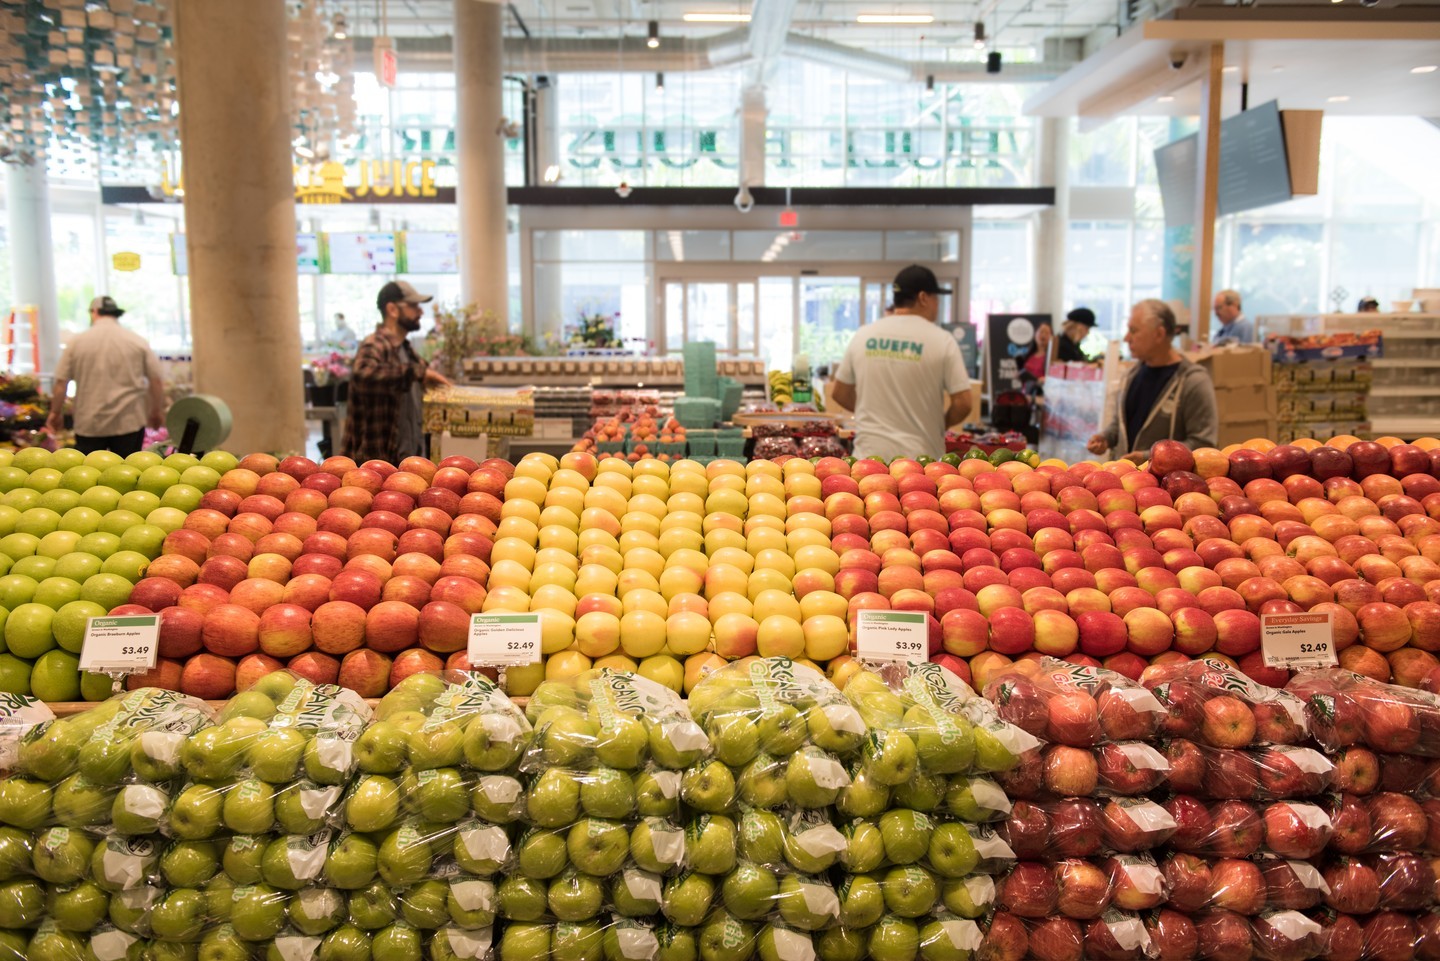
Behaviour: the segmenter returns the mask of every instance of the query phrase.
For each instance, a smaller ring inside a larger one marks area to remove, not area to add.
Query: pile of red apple
[[[985,692],[1004,718],[1048,742],[998,778],[1014,803],[1001,832],[1022,862],[998,885],[998,912],[987,939],[990,958],[1059,961],[1144,955],[1175,961],[1200,958],[1224,961],[1440,957],[1440,915],[1434,914],[1440,873],[1425,857],[1440,854],[1440,801],[1414,799],[1440,786],[1440,764],[1415,754],[1377,755],[1373,743],[1402,744],[1440,755],[1422,737],[1415,702],[1434,702],[1433,696],[1380,684],[1342,671],[1301,673],[1286,692],[1267,688],[1214,660],[1151,667],[1139,685],[1115,673],[1046,660],[1025,663],[993,679]],[[1310,727],[1322,728],[1341,700],[1340,754],[1326,755],[1337,743],[1334,723],[1315,741]],[[1363,700],[1369,724],[1352,708]]]
[[[347,458],[331,457],[319,465],[303,457],[252,455],[241,460],[165,540],[162,552],[119,613],[160,613],[159,662],[152,672],[131,678],[131,686],[158,685],[208,699],[221,699],[284,667],[317,683],[336,683],[375,698],[412,673],[462,667],[470,616],[480,611],[486,597],[487,561],[511,464],[450,457],[438,464],[412,457],[397,466],[375,460],[359,466]]]

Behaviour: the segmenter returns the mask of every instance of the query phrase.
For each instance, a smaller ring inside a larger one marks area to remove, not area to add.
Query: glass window
[[[1388,310],[1392,299],[1411,299],[1417,276],[1415,253],[1420,249],[1420,224],[1413,223],[1334,223],[1331,235],[1331,277],[1328,282],[1327,299],[1342,288],[1348,295],[1329,305],[1343,311],[1352,311],[1361,296],[1373,296],[1380,300],[1382,310]]]
[[[1246,315],[1252,318],[1265,315],[1312,312],[1321,309],[1322,268],[1321,259],[1323,228],[1322,224],[1276,224],[1239,220],[1235,223],[1230,286],[1242,293]]]
[[[1027,312],[1033,304],[1033,246],[1030,221],[977,221],[974,223],[969,318],[982,329],[986,313]]]
[[[559,231],[538,230],[533,232],[534,246],[533,256],[538,260],[586,261],[645,260],[649,234],[645,231],[568,230]]]
[[[1128,186],[1134,183],[1136,146],[1136,117],[1120,117],[1089,132],[1080,132],[1078,120],[1073,120],[1069,141],[1070,182],[1076,186]]]
[[[713,230],[671,230],[656,233],[655,248],[656,260],[664,262],[683,262],[728,261],[731,256],[731,239],[729,231]]]
[[[1111,338],[1122,336],[1132,298],[1127,288],[1129,254],[1130,224],[1121,222],[1073,222],[1069,225],[1066,253],[1066,287],[1065,302],[1070,307],[1085,306],[1095,312],[1097,320],[1096,331]]]
[[[859,278],[801,276],[800,281],[800,333],[799,352],[807,356],[812,369],[838,363],[851,338],[860,325],[861,292]]]
[[[538,343],[547,340],[565,342],[582,317],[592,317],[598,314],[617,317],[616,331],[624,340],[649,340],[646,308],[648,277],[647,264],[611,262],[548,263],[536,262],[535,267],[534,316],[534,335]]]
[[[89,326],[89,303],[96,296],[97,278],[97,257],[94,216],[74,214],[54,214],[51,219],[52,241],[57,299],[61,328],[77,332]]]
[[[177,221],[152,215],[138,219],[129,211],[105,216],[106,246],[109,253],[134,252],[140,255],[139,270],[122,272],[109,269],[105,278],[106,290],[126,312],[124,325],[146,337],[157,352],[182,352],[191,350],[191,338],[182,303],[188,304],[188,288],[182,279],[179,283],[173,271],[171,235],[179,225]],[[75,305],[85,319],[77,323],[62,305],[61,315],[68,323],[88,325],[88,301]],[[63,274],[57,257],[57,283]],[[81,218],[89,226],[90,218]],[[178,235],[179,242],[183,243],[183,235]]]
[[[887,260],[898,262],[902,261],[935,263],[959,261],[959,231],[887,231],[885,235],[885,255]]]
[[[883,231],[767,231],[735,231],[733,237],[734,259],[738,261],[787,262],[826,261],[869,261],[882,259],[883,243]]]

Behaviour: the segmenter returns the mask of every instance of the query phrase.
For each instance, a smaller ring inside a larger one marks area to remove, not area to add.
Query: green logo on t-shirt
[[[923,344],[911,341],[879,337],[870,337],[865,344],[867,357],[880,357],[897,360],[919,361],[923,353]]]

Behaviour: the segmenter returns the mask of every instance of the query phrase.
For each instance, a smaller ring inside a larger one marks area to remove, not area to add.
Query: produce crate
[[[721,403],[712,397],[688,397],[676,398],[674,415],[677,421],[688,430],[697,428],[702,429],[712,428],[719,418]]]
[[[658,454],[664,454],[676,459],[683,458],[687,453],[687,442],[661,442],[652,446],[652,452]]]
[[[744,458],[746,441],[743,428],[721,428],[716,433],[716,454],[722,458]]]
[[[688,455],[692,458],[699,456],[714,457],[716,450],[716,431],[712,429],[687,429]]]

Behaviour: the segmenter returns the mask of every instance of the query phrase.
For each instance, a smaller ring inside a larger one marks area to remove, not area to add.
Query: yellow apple
[[[784,492],[787,497],[800,497],[821,498],[822,484],[819,478],[811,474],[791,474],[784,479]]]
[[[694,552],[703,551],[704,543],[704,536],[697,531],[678,527],[662,531],[657,541],[657,550],[667,558],[677,551],[687,550]]]
[[[830,680],[840,689],[844,690],[850,679],[862,671],[863,665],[859,660],[848,654],[843,654],[830,660],[826,667],[826,673]]]
[[[582,535],[593,530],[602,531],[609,534],[612,538],[617,538],[621,534],[620,524],[617,516],[604,508],[596,507],[585,507],[580,514],[579,530]]]
[[[776,478],[764,475],[751,475],[746,482],[745,490],[748,497],[752,498],[760,494],[767,494],[783,500],[785,496],[785,486],[783,482]]]
[[[672,498],[682,494],[695,496],[703,499],[709,492],[709,482],[703,471],[672,470],[669,481]]]
[[[539,528],[537,522],[540,513],[537,511],[534,519],[522,516],[512,516],[503,518],[498,525],[494,539],[497,543],[502,540],[514,539],[533,547],[537,543]]]
[[[672,492],[667,501],[667,507],[671,515],[679,513],[683,514],[692,513],[702,516],[704,509],[704,495],[685,491],[678,492]]]
[[[752,460],[746,464],[746,472],[748,476],[762,475],[778,479],[782,478],[782,467],[771,460]]]
[[[572,553],[578,553],[579,547],[579,539],[575,528],[561,525],[550,525],[539,529],[538,543],[541,548],[551,547],[566,550]]]
[[[518,563],[527,570],[533,567],[535,560],[536,549],[533,544],[517,536],[502,536],[493,543],[489,562],[493,567],[505,562]]]
[[[558,564],[564,566],[573,573],[578,571],[580,563],[576,552],[556,547],[546,547],[536,551],[534,568],[538,569],[542,564]]]
[[[820,547],[829,548],[831,540],[829,536],[816,530],[805,528],[787,531],[786,536],[787,549],[793,558],[802,547]]]
[[[796,562],[785,549],[766,548],[758,552],[755,556],[755,570],[772,570],[780,572],[788,578],[793,579],[797,566]]]
[[[805,653],[806,639],[801,623],[786,615],[774,614],[759,621],[756,640],[756,652],[763,657],[772,657],[781,656],[793,658],[798,657]]]
[[[658,594],[659,590],[658,580],[647,571],[637,569],[625,568],[618,576],[616,592],[619,597],[623,598],[630,592],[636,590],[649,590]]]
[[[747,583],[747,594],[753,601],[764,591],[776,591],[789,596],[793,589],[791,580],[781,572],[768,569],[758,569],[749,576]]]
[[[746,539],[744,535],[732,530],[717,529],[705,533],[705,550],[712,554],[721,549],[727,547],[735,548],[744,551],[746,546]]]
[[[575,593],[555,585],[543,585],[531,595],[530,602],[530,611],[536,611],[550,609],[562,612],[574,618],[579,596]]]
[[[770,516],[783,520],[787,514],[785,503],[782,497],[766,493],[760,493],[748,498],[748,516]]]
[[[703,535],[703,501],[699,501],[695,510],[682,509],[678,510],[673,507],[669,507],[669,511],[661,521],[660,530],[662,534],[674,529],[682,529]]]
[[[800,603],[789,592],[776,589],[765,589],[753,598],[754,608],[754,616],[757,621],[763,622],[773,616],[785,617],[793,621],[798,625],[802,619]]]
[[[833,576],[839,572],[840,568],[839,555],[828,545],[816,545],[801,547],[796,553],[794,559],[795,567],[800,569],[811,568],[821,568]]]
[[[697,593],[704,587],[704,580],[702,576],[690,568],[681,566],[672,566],[663,570],[659,578],[660,592],[668,601],[676,595]]]
[[[606,489],[614,492],[627,502],[632,493],[633,486],[630,478],[616,471],[605,470],[598,474],[587,497],[587,507],[590,495],[595,493],[599,489]]]
[[[573,594],[577,581],[577,573],[563,564],[551,562],[537,565],[529,580],[529,592],[533,597],[540,588],[548,586],[557,586]]]
[[[575,623],[575,646],[582,653],[591,658],[598,658],[610,654],[619,649],[620,635],[620,618],[616,615],[596,610],[582,614]]]
[[[584,510],[584,491],[573,487],[552,487],[547,493],[543,503],[542,517],[545,511],[554,510],[564,510],[577,517]]]
[[[541,508],[540,503],[522,499],[510,500],[506,499],[502,505],[501,515],[503,519],[514,517],[522,518],[537,524]]]
[[[653,497],[663,502],[670,497],[670,487],[666,478],[650,474],[642,474],[632,479],[632,499],[637,496],[648,496]]]
[[[547,491],[545,481],[531,476],[523,476],[518,474],[505,483],[504,496],[505,501],[516,500],[530,501],[538,507],[544,501]]]
[[[583,546],[579,558],[582,567],[593,564],[599,565],[607,568],[617,575],[623,568],[623,555],[613,546],[601,544]]]
[[[628,490],[624,493],[611,486],[602,485],[593,487],[585,493],[584,504],[585,509],[596,509],[605,510],[618,519],[620,515],[624,513],[626,504],[628,500]]]
[[[728,660],[735,660],[756,653],[759,626],[754,618],[736,611],[721,615],[714,622],[713,628],[716,653]],[[715,607],[712,603],[712,614]]]
[[[632,476],[636,478],[644,476],[652,476],[664,479],[668,477],[671,469],[669,463],[655,459],[644,459],[632,464]]]
[[[674,656],[658,654],[641,659],[636,670],[639,675],[678,693],[682,693],[684,681],[684,667]]]
[[[635,547],[625,551],[623,557],[626,570],[641,570],[658,579],[666,567],[664,557],[655,549],[648,547]]]
[[[552,491],[561,488],[571,488],[582,492],[590,488],[590,480],[583,474],[562,464],[562,466],[552,474],[549,480],[549,486]]]
[[[605,565],[597,563],[587,563],[582,566],[577,574],[574,586],[574,592],[581,596],[592,593],[614,594],[618,581],[617,573]]]
[[[706,499],[705,508],[708,513],[727,513],[738,517],[745,517],[749,504],[748,500],[742,492],[725,489],[712,489]]]
[[[759,527],[746,536],[746,549],[751,553],[757,555],[763,550],[769,548],[783,551],[787,551],[786,535],[781,531],[771,528]]]
[[[576,621],[568,614],[562,611],[551,609],[543,609],[538,612],[540,616],[541,640],[542,654],[549,656],[571,647],[575,640]]]
[[[517,560],[503,559],[492,565],[488,582],[489,588],[493,592],[496,588],[509,587],[528,592],[531,580],[531,573],[529,569]]]
[[[845,597],[835,592],[822,590],[808,593],[799,599],[799,606],[803,620],[816,616],[824,614],[836,616],[846,620],[848,616],[848,602]]]
[[[615,671],[633,673],[638,666],[636,661],[630,657],[623,654],[612,654],[606,657],[595,660],[592,667],[597,670],[608,669]]]
[[[621,534],[617,542],[617,549],[623,554],[633,549],[642,548],[658,551],[659,541],[658,536],[647,531],[641,530],[629,530]]]
[[[664,499],[650,494],[640,493],[634,493],[627,503],[627,513],[642,513],[652,515],[656,521],[656,530],[658,534],[658,521],[667,514],[668,510]]]
[[[846,653],[849,648],[848,626],[845,619],[831,614],[820,614],[805,619],[801,626],[803,634],[805,656],[822,663]]]
[[[577,533],[580,529],[579,518],[584,506],[558,505],[547,505],[542,510],[538,525],[542,530],[548,526],[560,526]],[[575,503],[583,505],[583,497]]]
[[[669,609],[667,599],[658,592],[644,589],[638,589],[625,594],[621,601],[623,614],[635,610],[644,610],[654,613],[662,618],[668,616]]]
[[[631,610],[621,617],[620,634],[621,649],[632,658],[643,658],[659,653],[666,641],[666,622],[664,617],[651,610]]]
[[[705,617],[708,625],[709,617],[709,604],[701,594],[680,594],[670,599],[667,606],[667,617],[680,612],[693,612],[698,613]]]
[[[506,694],[512,697],[529,697],[546,678],[547,665],[543,662],[530,665],[520,666],[513,666],[506,669],[504,687]]]
[[[709,645],[712,631],[710,621],[706,615],[695,611],[682,611],[668,615],[666,622],[666,645],[671,652],[677,656],[687,656],[704,651]]]
[[[530,608],[530,597],[524,590],[516,587],[501,586],[491,588],[484,601],[482,607],[484,613],[505,611],[521,613],[528,612]]]
[[[713,603],[717,596],[723,593],[732,593],[746,594],[748,586],[748,576],[745,571],[726,563],[712,563],[706,573],[704,580],[704,595]]]
[[[813,593],[828,593],[833,592],[835,584],[835,577],[824,569],[811,567],[800,569],[792,580],[792,588],[797,598],[802,599]]]
[[[710,674],[724,667],[728,662],[718,654],[711,652],[706,652],[693,655],[685,660],[684,692],[688,695],[698,683]]]
[[[724,614],[733,612],[753,616],[754,607],[753,603],[745,594],[737,592],[724,592],[707,599],[709,615],[713,626]]]
[[[724,564],[729,565],[739,570],[748,576],[755,568],[754,556],[742,548],[725,547],[711,553],[709,561],[713,564]]]
[[[653,514],[637,511],[628,511],[620,517],[623,538],[624,533],[640,532],[647,534],[651,537],[658,537],[659,531],[659,518]]]

